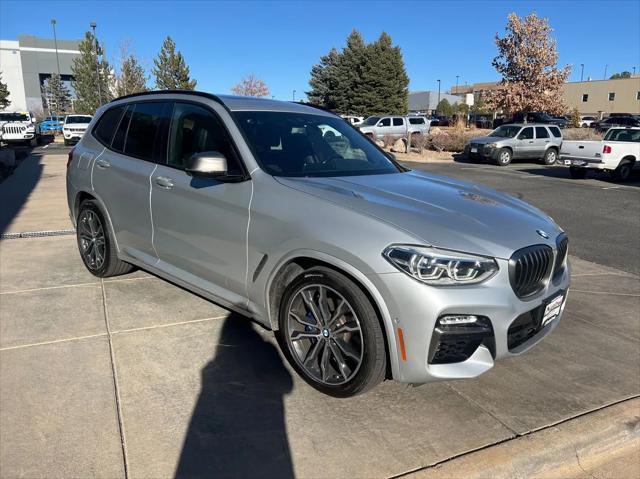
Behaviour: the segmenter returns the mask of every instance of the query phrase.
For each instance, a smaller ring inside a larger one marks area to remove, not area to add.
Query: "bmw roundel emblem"
[[[538,229],[536,231],[538,235],[545,239],[549,239],[549,236],[545,231]]]

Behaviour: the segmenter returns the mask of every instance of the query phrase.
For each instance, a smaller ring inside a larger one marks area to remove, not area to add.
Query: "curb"
[[[615,460],[624,460],[626,473],[622,477],[640,477],[640,398],[636,397],[531,433],[448,460],[402,476],[409,479],[489,478],[496,479],[540,477],[566,478],[592,476],[589,472],[598,469]]]

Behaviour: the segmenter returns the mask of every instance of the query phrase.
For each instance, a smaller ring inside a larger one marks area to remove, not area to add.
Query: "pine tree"
[[[175,49],[175,43],[168,35],[157,57],[154,61],[153,73],[156,79],[156,87],[159,89],[182,89],[193,90],[198,81],[190,79],[189,67],[187,66],[181,53]]]
[[[353,30],[347,39],[347,46],[340,52],[334,49],[320,59],[320,63],[312,67],[310,83],[311,90],[306,94],[311,102],[338,112],[364,115],[383,114],[403,114],[407,112],[408,92],[408,80],[400,48],[393,46],[390,36],[383,32],[378,40],[370,44],[366,44],[357,30]]]
[[[74,79],[72,83],[77,99],[75,103],[75,113],[93,114],[99,106],[111,100],[113,96],[111,89],[111,67],[102,54],[102,60],[97,56],[104,51],[96,42],[92,32],[87,31],[79,46],[80,55],[74,59],[71,69]]]
[[[443,98],[438,104],[436,109],[438,114],[446,117],[450,117],[452,116],[454,112],[454,108],[446,98]]]
[[[0,108],[4,109],[5,108],[6,108],[10,105],[8,88],[6,84],[2,82],[2,75],[0,72]]]
[[[147,91],[146,82],[148,78],[145,73],[144,69],[138,62],[136,58],[133,54],[125,54],[121,61],[120,72],[116,79],[116,84],[115,88],[117,97]]]
[[[57,73],[53,73],[49,79],[45,80],[42,86],[41,91],[44,104],[51,115],[54,113],[60,114],[69,111],[71,107],[71,95],[69,89],[65,86],[60,77]]]

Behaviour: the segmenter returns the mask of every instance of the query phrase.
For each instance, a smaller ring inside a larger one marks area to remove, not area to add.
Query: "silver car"
[[[133,95],[116,100],[100,108],[80,142],[69,155],[67,178],[68,202],[82,259],[89,271],[100,278],[127,273],[138,266],[273,329],[291,366],[312,386],[331,396],[346,397],[367,391],[386,378],[416,384],[445,379],[472,378],[490,369],[496,360],[525,352],[555,328],[562,315],[569,283],[566,234],[547,215],[522,201],[481,186],[409,170],[394,161],[341,118],[310,106],[260,99],[171,91]]]
[[[512,159],[541,159],[543,164],[552,165],[557,161],[563,138],[559,126],[544,124],[505,124],[498,127],[487,136],[474,138],[466,142],[464,150],[465,156],[471,159],[484,159],[492,161],[501,166],[505,166],[511,163]]]
[[[396,139],[403,138],[407,138],[411,135],[425,135],[429,133],[430,127],[430,121],[422,116],[370,116],[358,125],[359,130],[365,135],[374,140],[381,140],[387,137]]]

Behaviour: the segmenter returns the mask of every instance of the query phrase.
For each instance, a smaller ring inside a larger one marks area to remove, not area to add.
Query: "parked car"
[[[478,114],[470,116],[470,124],[474,124],[476,128],[487,129],[491,129],[493,126],[493,122],[494,120],[492,115],[488,114]]]
[[[359,130],[365,135],[374,140],[381,139],[385,137],[400,138],[406,138],[410,135],[417,134],[428,134],[430,127],[429,122],[425,117],[419,116],[386,116],[382,117],[375,116],[367,118],[359,127]]]
[[[640,121],[632,116],[611,116],[595,123],[595,130],[599,132],[606,132],[609,128],[616,127],[640,127]]]
[[[88,115],[66,115],[63,127],[64,144],[69,145],[78,141],[82,138],[92,119],[92,116]]]
[[[41,132],[35,116],[32,112],[18,111],[16,112],[4,111],[0,113],[0,127],[2,134],[1,141],[10,144],[25,144],[34,147],[41,141]]]
[[[561,128],[566,128],[569,123],[570,119],[568,119],[564,116],[551,116],[552,119],[555,120],[555,124]]]
[[[64,116],[46,116],[40,125],[41,132],[61,132],[63,128],[64,122]]]
[[[596,122],[597,118],[593,116],[580,116],[580,127],[585,128],[589,128],[593,126],[594,122]]]
[[[351,124],[355,126],[361,125],[364,120],[364,117],[358,116],[346,115],[342,117]]]
[[[336,115],[307,105],[202,93],[164,91],[122,97],[100,108],[83,138],[69,154],[67,174],[68,203],[82,260],[90,273],[101,278],[123,274],[138,266],[273,329],[291,366],[313,387],[332,396],[347,397],[367,391],[386,377],[409,383],[476,377],[492,368],[495,361],[527,351],[559,325],[570,280],[566,235],[551,218],[523,201],[484,187],[411,170],[399,164]],[[320,132],[325,125],[340,133],[348,147],[338,154]]]
[[[512,159],[542,159],[542,163],[550,165],[555,163],[563,140],[562,133],[557,125],[537,124],[506,124],[500,126],[487,136],[470,139],[465,145],[464,154],[471,159],[483,159],[492,161],[501,166],[505,166],[511,163]]]
[[[628,180],[634,168],[640,167],[640,128],[627,128],[615,127],[608,130],[602,141],[564,141],[560,153],[561,160],[569,167],[570,173],[573,178],[585,178],[589,170],[602,170],[611,173],[614,178],[620,181]]]
[[[556,125],[562,128],[566,126],[567,122],[565,118],[561,117],[555,118],[546,113],[542,112],[515,113],[511,119],[511,123],[527,123],[550,124]]]

